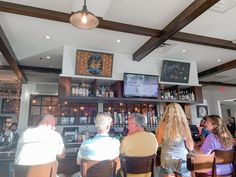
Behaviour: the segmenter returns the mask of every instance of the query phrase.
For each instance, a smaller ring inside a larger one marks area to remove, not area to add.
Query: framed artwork
[[[14,102],[14,100],[4,99],[2,99],[2,104],[1,113],[5,113],[14,114],[16,113],[16,108]]]
[[[175,61],[167,60],[163,60],[161,75],[160,81],[167,82],[185,83],[188,83],[189,81],[190,63],[184,62]]]
[[[197,117],[202,118],[208,115],[208,107],[205,105],[197,105]]]
[[[80,50],[78,48],[76,56],[76,69],[75,74],[80,75],[89,76],[108,77],[112,77],[113,58],[113,54],[107,53],[96,52],[92,51]]]

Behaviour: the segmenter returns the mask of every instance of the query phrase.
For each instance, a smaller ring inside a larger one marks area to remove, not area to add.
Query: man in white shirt
[[[113,137],[110,137],[108,133],[110,129],[112,121],[112,119],[110,115],[104,114],[99,113],[96,118],[95,121],[95,126],[97,130],[97,134],[93,138],[87,139],[82,143],[78,152],[77,157],[77,164],[80,165],[80,163],[81,159],[92,160],[100,161],[107,160],[115,159],[115,158],[119,157],[119,152],[120,144],[119,140]],[[81,177],[80,172],[76,173],[71,177]]]
[[[57,131],[56,133],[55,128],[56,120],[54,116],[50,114],[46,114],[41,118],[38,126],[34,128],[29,128],[23,132],[23,133],[18,142],[17,147],[15,160],[15,164],[20,165],[36,165],[48,163],[52,162],[56,160],[56,157],[63,158],[64,158],[65,153],[64,148],[64,144],[61,136]]]

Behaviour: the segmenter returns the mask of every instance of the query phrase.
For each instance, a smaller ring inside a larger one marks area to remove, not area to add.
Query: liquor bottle
[[[71,89],[71,95],[74,96],[75,96],[75,91],[76,87],[75,89],[75,84],[72,84]]]

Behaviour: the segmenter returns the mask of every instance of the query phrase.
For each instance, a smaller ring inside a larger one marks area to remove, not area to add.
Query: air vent
[[[165,53],[175,46],[176,44],[162,43],[157,49],[158,53]]]
[[[222,0],[220,1],[214,5],[214,6],[209,9],[212,11],[218,12],[220,13],[224,13],[231,9],[232,8],[236,5],[236,0]]]
[[[160,47],[166,47],[172,45],[167,43],[163,43],[158,47],[162,48]]]

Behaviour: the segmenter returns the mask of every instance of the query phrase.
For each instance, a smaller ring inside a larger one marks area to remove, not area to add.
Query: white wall
[[[236,105],[229,105],[221,104],[221,110],[223,119],[224,118],[226,123],[228,123],[228,117],[229,119],[227,112],[227,110],[230,110],[231,114],[231,117],[236,117]]]
[[[113,65],[112,74],[112,78],[91,77],[93,78],[102,79],[119,80],[123,80],[123,76],[124,72],[137,73],[143,74],[158,75],[160,76],[161,72],[162,62],[163,58],[152,58],[147,56],[147,57],[139,62],[133,61],[131,55],[118,53],[114,53]],[[79,77],[81,78],[85,76],[81,76],[75,75],[76,53],[76,48],[68,46],[64,46],[63,56],[62,69],[62,75],[60,76]],[[195,62],[190,62],[190,68],[189,83],[187,84],[172,83],[170,84],[185,85],[199,85],[197,71],[197,67]],[[170,60],[176,60],[174,59],[167,59]],[[90,78],[87,75],[86,78]],[[99,51],[102,52],[107,52],[105,51]],[[179,61],[181,60],[177,60],[175,61]]]
[[[216,114],[222,116],[223,116],[221,112],[220,101],[226,100],[228,99],[232,99],[236,97],[236,88],[234,87],[228,87],[224,86],[222,90],[222,86],[204,86],[203,89],[203,98],[207,100],[208,106],[209,114]]]

